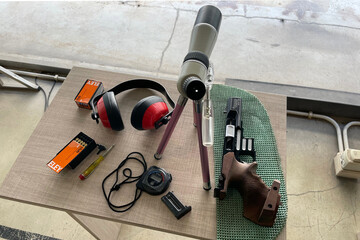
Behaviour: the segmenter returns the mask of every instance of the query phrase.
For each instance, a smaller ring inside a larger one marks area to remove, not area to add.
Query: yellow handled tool
[[[79,178],[82,180],[86,179],[104,159],[105,157],[111,150],[114,146],[113,144],[104,154],[99,156],[83,173],[79,175]]]

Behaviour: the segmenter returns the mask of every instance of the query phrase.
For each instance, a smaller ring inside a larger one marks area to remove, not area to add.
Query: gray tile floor
[[[0,59],[21,61],[70,68],[75,65],[176,80],[182,60],[186,54],[191,30],[197,11],[206,2],[143,1],[133,2],[0,2]],[[236,78],[267,82],[272,82],[355,92],[359,92],[360,58],[360,4],[355,0],[318,0],[258,1],[213,1],[223,12],[223,19],[217,43],[211,57],[214,64],[216,81],[223,82],[225,78]],[[287,186],[289,197],[289,209],[287,227],[288,239],[356,239],[356,233],[360,231],[359,211],[360,187],[359,181],[335,178],[332,160],[337,151],[335,132],[331,125],[320,121],[288,117],[287,150]],[[0,184],[43,114],[43,96],[41,92],[13,91],[0,89],[0,150],[1,154]],[[0,225],[62,239],[92,239],[91,235],[64,213],[0,199]],[[123,225],[119,239],[184,239],[176,236]],[[355,127],[350,132],[350,145],[360,149],[359,129]],[[51,83],[40,81],[41,85],[49,92]],[[62,224],[53,228],[59,218]],[[58,83],[52,97],[61,85]]]

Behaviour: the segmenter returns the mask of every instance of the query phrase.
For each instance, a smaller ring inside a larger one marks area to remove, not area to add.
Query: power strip
[[[356,178],[354,179],[360,178],[360,150],[346,148],[345,151],[337,153],[337,154],[334,159],[334,161],[336,176],[350,178]]]

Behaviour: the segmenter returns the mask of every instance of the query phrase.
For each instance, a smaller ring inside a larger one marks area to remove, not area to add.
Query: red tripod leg
[[[171,118],[167,126],[161,141],[158,147],[157,151],[154,155],[155,159],[160,160],[164,151],[173,132],[185,106],[187,101],[187,99],[180,95],[180,96],[174,110],[173,111]]]

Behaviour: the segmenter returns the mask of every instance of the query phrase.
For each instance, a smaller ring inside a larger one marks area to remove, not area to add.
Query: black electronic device
[[[170,173],[168,173],[163,169],[156,166],[152,166],[146,171],[136,185],[138,189],[140,189],[152,195],[157,195],[161,194],[167,190],[172,179],[172,177]]]

